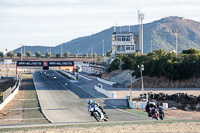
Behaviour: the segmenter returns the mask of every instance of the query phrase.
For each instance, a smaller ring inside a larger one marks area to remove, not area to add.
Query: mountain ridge
[[[171,51],[175,49],[175,37],[174,33],[171,32],[173,31],[177,31],[178,33],[178,52],[182,52],[183,48],[184,49],[194,48],[200,50],[200,22],[199,22],[192,20],[183,18],[185,17],[169,16],[171,17],[166,17],[159,20],[153,21],[154,22],[144,24],[144,52],[145,54],[149,52],[150,52],[151,44],[151,40],[153,45],[153,50],[165,48],[164,49]],[[102,41],[104,38],[104,51],[106,52],[110,50],[111,50],[112,41],[111,39],[114,29],[114,27],[109,27],[111,28],[106,29],[94,34],[87,36],[80,37],[64,43],[58,45],[54,47],[51,47],[52,54],[61,53],[61,46],[62,44],[63,54],[68,51],[73,55],[78,53],[78,50],[80,55],[84,55],[82,54],[87,53],[90,55],[92,53],[92,49],[93,47],[93,52],[98,53],[96,54],[101,55],[103,54],[102,45]],[[26,51],[31,51],[33,55],[36,51],[40,51],[43,55],[44,54],[49,51],[49,47],[41,46],[26,46]],[[128,32],[129,30],[129,26],[120,26],[117,29],[118,33],[121,29],[121,32]],[[138,25],[131,25],[131,32],[136,33],[138,32]],[[19,48],[14,50],[14,53],[17,53],[21,51],[21,48]]]

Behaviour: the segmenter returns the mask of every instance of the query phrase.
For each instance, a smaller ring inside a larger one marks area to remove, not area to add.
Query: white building
[[[117,54],[126,54],[135,53],[136,51],[136,47],[133,37],[133,33],[131,32],[128,33],[127,31],[127,33],[119,32],[120,33],[114,32],[112,36],[112,49],[111,58],[114,59],[115,59]]]

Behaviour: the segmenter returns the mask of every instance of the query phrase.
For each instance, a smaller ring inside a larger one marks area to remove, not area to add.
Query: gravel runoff
[[[21,131],[12,131],[12,132],[19,133],[133,133],[131,132],[138,133],[178,133],[176,132],[183,133],[200,133],[200,122],[184,122],[182,123],[168,123],[150,124],[142,124],[124,125],[107,126],[103,127],[99,126],[91,127],[93,126],[87,127],[69,127],[55,128],[37,129],[33,129]],[[12,133],[11,132],[7,132],[10,133]]]

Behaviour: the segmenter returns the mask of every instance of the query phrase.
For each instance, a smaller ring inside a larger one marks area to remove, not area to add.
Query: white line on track
[[[30,101],[28,100],[32,101],[33,100],[33,101],[38,99],[14,99],[14,100],[25,101]]]
[[[10,109],[8,110],[14,111],[23,110],[27,110],[40,109],[40,107],[34,107],[32,108],[22,108]]]
[[[86,79],[87,80],[91,81],[93,79],[90,79],[86,77],[79,74],[79,76]]]
[[[108,105],[114,108],[115,109],[117,109],[119,111],[133,115],[147,118],[149,117],[145,116],[144,116],[131,113],[124,110],[118,108],[105,101],[100,98],[99,98],[92,94],[84,90],[83,88],[76,84],[73,84],[77,86],[85,92],[92,96],[96,98],[102,102],[104,102]],[[66,79],[65,77],[61,75],[57,72],[54,70],[52,70],[61,76],[62,77]],[[69,79],[69,81],[70,81],[70,80]],[[75,94],[74,93],[74,95],[75,95]]]

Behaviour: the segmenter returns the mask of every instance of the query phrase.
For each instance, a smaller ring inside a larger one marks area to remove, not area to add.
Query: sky
[[[32,46],[36,45],[43,46],[55,46],[79,37],[91,35],[111,27],[115,25],[118,26],[131,25],[135,25],[138,23],[137,16],[137,11],[140,10],[145,16],[143,22],[146,23],[152,22],[159,19],[170,16],[176,16],[183,17],[194,20],[200,22],[200,1],[198,0],[0,0],[0,51],[6,53],[5,49],[11,51],[23,45],[28,46]]]

